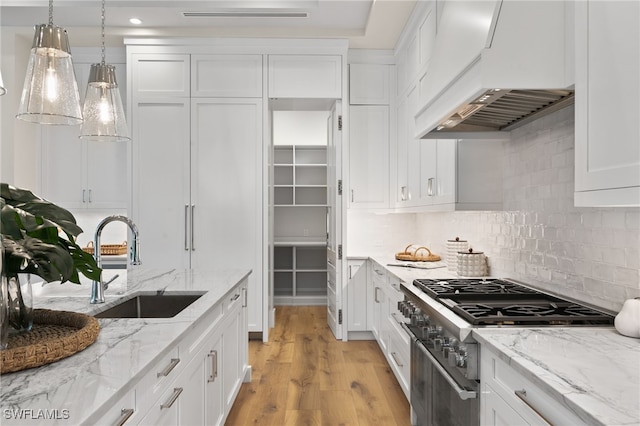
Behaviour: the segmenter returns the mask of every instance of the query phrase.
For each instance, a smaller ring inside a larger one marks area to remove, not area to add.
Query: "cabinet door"
[[[314,98],[337,99],[342,98],[342,57],[335,55],[269,55],[269,97],[288,98]]]
[[[141,254],[144,268],[189,268],[189,249],[191,245],[191,234],[187,228],[191,204],[189,194],[189,126],[190,108],[188,99],[170,98],[164,99],[138,100],[133,109],[132,120],[133,152],[132,183],[133,200],[132,214],[144,241]]]
[[[388,189],[389,175],[389,106],[365,106],[350,106],[350,109],[349,175],[350,179],[350,208],[389,208],[389,193]]]
[[[367,302],[368,298],[367,289],[367,268],[363,266],[364,262],[362,259],[357,261],[348,261],[348,275],[349,279],[348,283],[347,318],[348,331],[364,331],[368,330],[367,325]]]
[[[529,425],[518,413],[515,409],[510,406],[489,386],[485,384],[481,399],[482,409],[481,417],[482,419],[482,424],[489,426],[501,426],[524,425]]]
[[[262,331],[263,298],[262,279],[262,177],[263,173],[262,158],[262,99],[203,98],[192,100],[191,164],[192,210],[193,220],[192,225],[191,268],[203,267],[252,269],[253,273],[249,277],[249,331]]]
[[[390,100],[390,65],[374,64],[351,64],[349,67],[349,101],[351,105],[362,104],[369,104],[388,105]]]
[[[456,202],[456,154],[457,140],[438,139],[436,146],[437,169],[436,171],[434,204],[448,204]]]
[[[205,379],[206,383],[204,392],[205,398],[205,425],[222,425],[225,417],[223,389],[223,382],[221,374],[221,366],[223,345],[221,334],[214,334],[207,353],[204,355],[205,371]]]
[[[193,97],[262,97],[262,55],[192,55],[191,74],[191,92]]]
[[[640,3],[633,1],[589,1],[576,3],[576,136],[575,140],[576,162],[575,169],[576,184],[575,204],[581,206],[640,205],[640,120],[640,48]]]
[[[234,401],[242,383],[243,374],[242,373],[243,369],[242,360],[240,356],[240,340],[248,336],[242,334],[241,325],[241,316],[243,311],[241,305],[243,301],[240,294],[240,288],[237,293],[238,299],[231,302],[236,305],[228,311],[228,321],[224,327],[223,332],[222,374],[224,402],[224,411],[226,416],[232,408]]]
[[[41,174],[42,196],[68,209],[109,208],[126,209],[128,196],[127,183],[127,142],[112,143],[80,141],[79,136],[79,126],[45,126],[42,131],[41,155],[42,163]]]
[[[84,209],[88,195],[86,187],[86,175],[85,146],[79,138],[80,126],[42,126],[41,159],[42,163],[41,174],[42,196],[47,199],[65,208],[72,209]]]
[[[196,356],[189,364],[181,374],[180,383],[183,391],[179,398],[179,425],[205,425],[205,385],[206,381],[205,372],[205,364],[202,360],[202,356]]]
[[[85,205],[91,208],[117,208],[126,209],[128,198],[127,152],[130,142],[118,142],[114,143],[89,141],[85,143],[86,153],[87,193]]]
[[[130,83],[133,89],[133,97],[158,97],[162,98],[173,97],[177,97],[182,98],[190,96],[190,55],[178,54],[145,54],[137,53],[132,55],[132,80]]]
[[[409,139],[410,119],[408,107],[408,97],[403,96],[398,100],[397,113],[396,152],[396,189],[391,193],[395,194],[395,207],[403,207],[409,204],[411,197],[408,188],[408,175],[407,171],[408,157],[408,147]]]

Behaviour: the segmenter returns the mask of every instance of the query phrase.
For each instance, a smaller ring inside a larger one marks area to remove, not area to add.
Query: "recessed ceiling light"
[[[131,24],[138,25],[142,24],[142,20],[138,18],[130,18],[129,21]]]

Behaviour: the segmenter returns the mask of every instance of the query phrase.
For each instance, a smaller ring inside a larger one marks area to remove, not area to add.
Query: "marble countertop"
[[[481,345],[486,345],[503,360],[525,377],[568,407],[588,425],[640,425],[640,340],[620,335],[613,327],[593,328],[589,327],[557,328],[529,328],[525,329],[481,328],[474,330],[473,334]]]
[[[561,401],[589,425],[640,425],[640,340],[620,335],[613,327],[551,327],[547,328],[473,328],[473,335],[481,344],[485,345],[525,377],[542,388],[556,399]],[[450,272],[445,268],[424,270],[387,266],[396,262],[393,255],[376,255],[369,258],[405,283],[409,283],[418,278],[457,278],[456,272]],[[448,315],[447,308],[427,296],[414,293],[433,307],[443,306],[443,315]],[[354,256],[353,259],[361,259],[367,256]],[[460,325],[467,324],[462,319]]]
[[[204,295],[173,318],[157,319],[99,319],[101,330],[96,342],[83,351],[52,364],[0,376],[0,416],[3,424],[18,424],[13,413],[15,409],[34,417],[41,409],[60,414],[58,420],[49,420],[46,424],[79,424],[88,421],[94,413],[106,410],[134,386],[136,381],[147,373],[157,360],[169,352],[192,327],[229,291],[250,274],[249,270],[168,270],[164,271],[156,270],[105,270],[105,281],[115,274],[119,275],[105,292],[106,303],[101,305],[89,305],[90,283],[84,281],[82,285],[50,283],[44,286],[34,285],[34,307],[94,314],[116,304],[119,300],[132,294],[143,293],[154,293],[161,289],[179,295],[207,291]],[[30,419],[29,424],[39,423]]]

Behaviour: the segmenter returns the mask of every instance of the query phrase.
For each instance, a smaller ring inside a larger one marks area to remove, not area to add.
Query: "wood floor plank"
[[[410,422],[409,405],[386,360],[375,341],[353,341],[345,342],[335,339],[327,324],[326,306],[278,306],[276,310],[276,325],[270,332],[269,342],[249,341],[249,361],[252,366],[252,382],[243,385],[225,424],[231,426],[259,425],[266,426],[302,426],[306,425],[339,426],[408,426]]]
[[[350,381],[351,394],[358,418],[361,424],[372,425],[378,424],[391,426],[396,424],[382,387],[377,379],[374,366],[367,364],[354,364],[346,371]]]
[[[285,421],[284,426],[321,426],[321,414],[320,410],[287,410],[285,416]]]

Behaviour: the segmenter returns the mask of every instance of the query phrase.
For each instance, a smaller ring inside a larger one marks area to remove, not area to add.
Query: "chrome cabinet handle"
[[[379,287],[375,287],[374,290],[374,300],[376,303],[380,303],[380,301],[378,299],[378,293]]]
[[[174,391],[168,401],[160,405],[161,410],[170,408],[175,402],[183,391],[183,388],[174,388]]]
[[[242,290],[242,291],[244,295],[244,299],[242,307],[247,307],[248,305],[248,301],[247,288],[243,287]]]
[[[233,302],[233,301],[237,300],[240,296],[240,294],[235,294],[235,295],[229,300]]]
[[[351,280],[352,278],[352,267],[350,264],[348,267],[348,279]]]
[[[114,426],[120,426],[124,425],[129,418],[133,415],[135,410],[133,409],[126,409],[124,408],[121,410],[121,414],[114,424]]]
[[[434,190],[433,185],[435,178],[429,178],[428,181],[428,186],[427,195],[430,196],[434,196]]]
[[[391,352],[391,354],[390,354],[392,357],[397,366],[401,368],[403,367],[403,364],[400,363],[397,358],[397,354],[395,352]]]
[[[184,225],[185,229],[183,230],[185,231],[184,236],[184,247],[185,251],[189,251],[188,242],[188,215],[189,205],[185,204],[184,221]]]
[[[407,188],[406,186],[402,186],[401,189],[401,201],[406,201],[407,199]]]
[[[194,233],[195,223],[194,218],[195,204],[192,204],[191,207],[191,250],[194,251],[195,251],[194,237]]]
[[[91,203],[92,203],[92,191],[90,188],[88,191],[88,202]]]
[[[527,394],[525,389],[521,389],[523,390],[515,390],[514,393],[519,399],[533,411],[547,424],[552,425],[552,423],[535,408],[527,401],[526,396]]]
[[[354,191],[355,190],[351,189],[351,202],[354,202]]]
[[[157,378],[165,376],[164,377],[168,376],[175,367],[179,364],[180,360],[179,358],[172,358],[169,364],[165,369],[160,372],[157,373]]]
[[[211,373],[207,381],[210,382],[214,382],[217,376],[217,351],[215,350],[211,350],[207,356],[212,359],[211,360]]]
[[[86,190],[84,188],[82,191],[82,202],[84,203],[86,202],[85,197]]]

